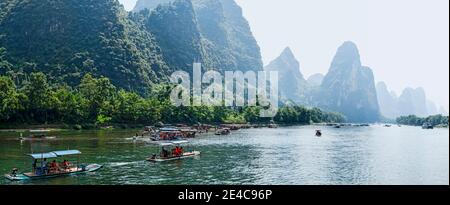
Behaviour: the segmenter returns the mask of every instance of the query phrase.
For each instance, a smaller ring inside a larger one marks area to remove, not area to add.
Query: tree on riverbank
[[[409,115],[411,116],[403,116],[396,119],[398,120],[396,120],[398,124],[408,125],[415,126],[421,126],[425,123],[428,123],[432,125],[432,126],[443,125],[449,126],[449,117],[447,116],[438,115],[430,116],[426,118],[421,118],[414,115]]]
[[[47,80],[46,75],[42,73],[32,73],[29,77],[17,86],[10,76],[0,76],[0,122],[5,125],[28,124],[45,124],[49,123],[77,125],[89,124],[97,126],[112,124],[155,124],[159,122],[168,123],[186,123],[190,124],[201,123],[209,123],[213,124],[224,123],[267,123],[274,119],[277,123],[296,124],[306,124],[324,122],[344,122],[344,117],[340,114],[324,112],[318,109],[311,109],[299,106],[281,107],[275,119],[259,118],[260,107],[246,107],[242,108],[201,106],[197,107],[176,107],[171,104],[169,97],[171,86],[163,84],[153,86],[145,97],[136,93],[117,88],[105,77],[96,78],[89,74],[85,75],[78,86],[73,87],[59,84],[50,84]]]

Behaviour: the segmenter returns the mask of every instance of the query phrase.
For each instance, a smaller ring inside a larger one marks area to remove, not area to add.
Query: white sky
[[[424,87],[429,98],[449,111],[449,0],[443,0],[235,0],[243,9],[244,13],[261,48],[264,63],[268,64],[271,60],[277,57],[286,46],[290,46],[301,64],[301,71],[307,77],[316,73],[326,73],[338,46],[347,40],[354,41],[359,47],[363,64],[369,66],[374,70],[376,81],[385,81],[389,87],[398,94],[406,87]],[[133,8],[136,0],[120,0],[128,10]]]

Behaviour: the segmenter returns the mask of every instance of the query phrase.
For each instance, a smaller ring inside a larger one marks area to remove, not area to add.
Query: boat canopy
[[[175,128],[161,128],[160,131],[165,132],[174,132],[181,131],[179,129]]]
[[[159,143],[159,146],[165,147],[168,146],[177,146],[181,144],[186,144],[190,142],[188,141],[182,140],[184,141],[177,141],[167,142],[163,142]]]
[[[30,154],[28,155],[35,159],[51,158],[55,158],[63,156],[72,155],[77,155],[82,153],[78,150],[66,150],[62,151],[55,151],[47,153],[40,153]]]
[[[177,141],[171,142],[176,145],[182,144],[186,144],[190,142],[188,141],[184,141],[186,140],[182,141]]]
[[[43,153],[29,154],[29,157],[30,155],[33,159],[37,159],[52,158],[56,158],[58,157],[55,153],[51,152],[49,153]]]
[[[57,155],[58,156],[76,155],[77,155],[82,153],[78,150],[65,150],[63,151],[54,151],[53,153]]]
[[[163,143],[160,143],[159,145],[164,147],[168,146],[172,146],[175,144],[172,143],[167,142]]]

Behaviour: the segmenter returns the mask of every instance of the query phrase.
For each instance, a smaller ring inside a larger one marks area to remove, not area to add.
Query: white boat
[[[195,157],[201,155],[200,151],[191,150],[188,146],[185,146],[188,148],[184,148],[183,145],[188,145],[189,141],[175,141],[173,142],[164,142],[159,144],[161,148],[159,153],[158,154],[154,154],[147,159],[147,161],[154,162],[162,162],[178,160]],[[177,153],[178,150],[182,150],[178,152]]]
[[[21,135],[19,138],[19,140],[26,141],[36,141],[49,140],[56,139],[56,136],[47,136],[47,133],[51,132],[51,130],[30,130],[30,136],[28,137],[22,137],[22,132]]]

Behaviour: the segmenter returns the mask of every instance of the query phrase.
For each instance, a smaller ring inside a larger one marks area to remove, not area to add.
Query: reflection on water
[[[19,141],[17,133],[0,133],[0,173],[7,173],[14,167],[28,171],[32,162],[25,154],[32,152],[42,152],[69,149],[80,149],[83,153],[81,158],[82,162],[103,164],[104,168],[97,172],[83,175],[27,182],[11,182],[0,178],[0,184],[145,184],[149,185],[156,184],[292,184],[296,185],[309,184],[449,184],[449,129],[422,130],[416,127],[397,127],[387,128],[375,125],[371,127],[351,127],[339,129],[313,126],[295,127],[287,127],[275,129],[254,129],[238,131],[228,136],[205,135],[191,141],[196,150],[202,151],[202,155],[195,158],[164,163],[153,163],[144,161],[149,155],[159,151],[157,147],[127,140],[137,130],[107,131],[77,131],[54,133],[58,138],[45,141]],[[316,129],[323,129],[323,136],[319,138],[314,135]]]

